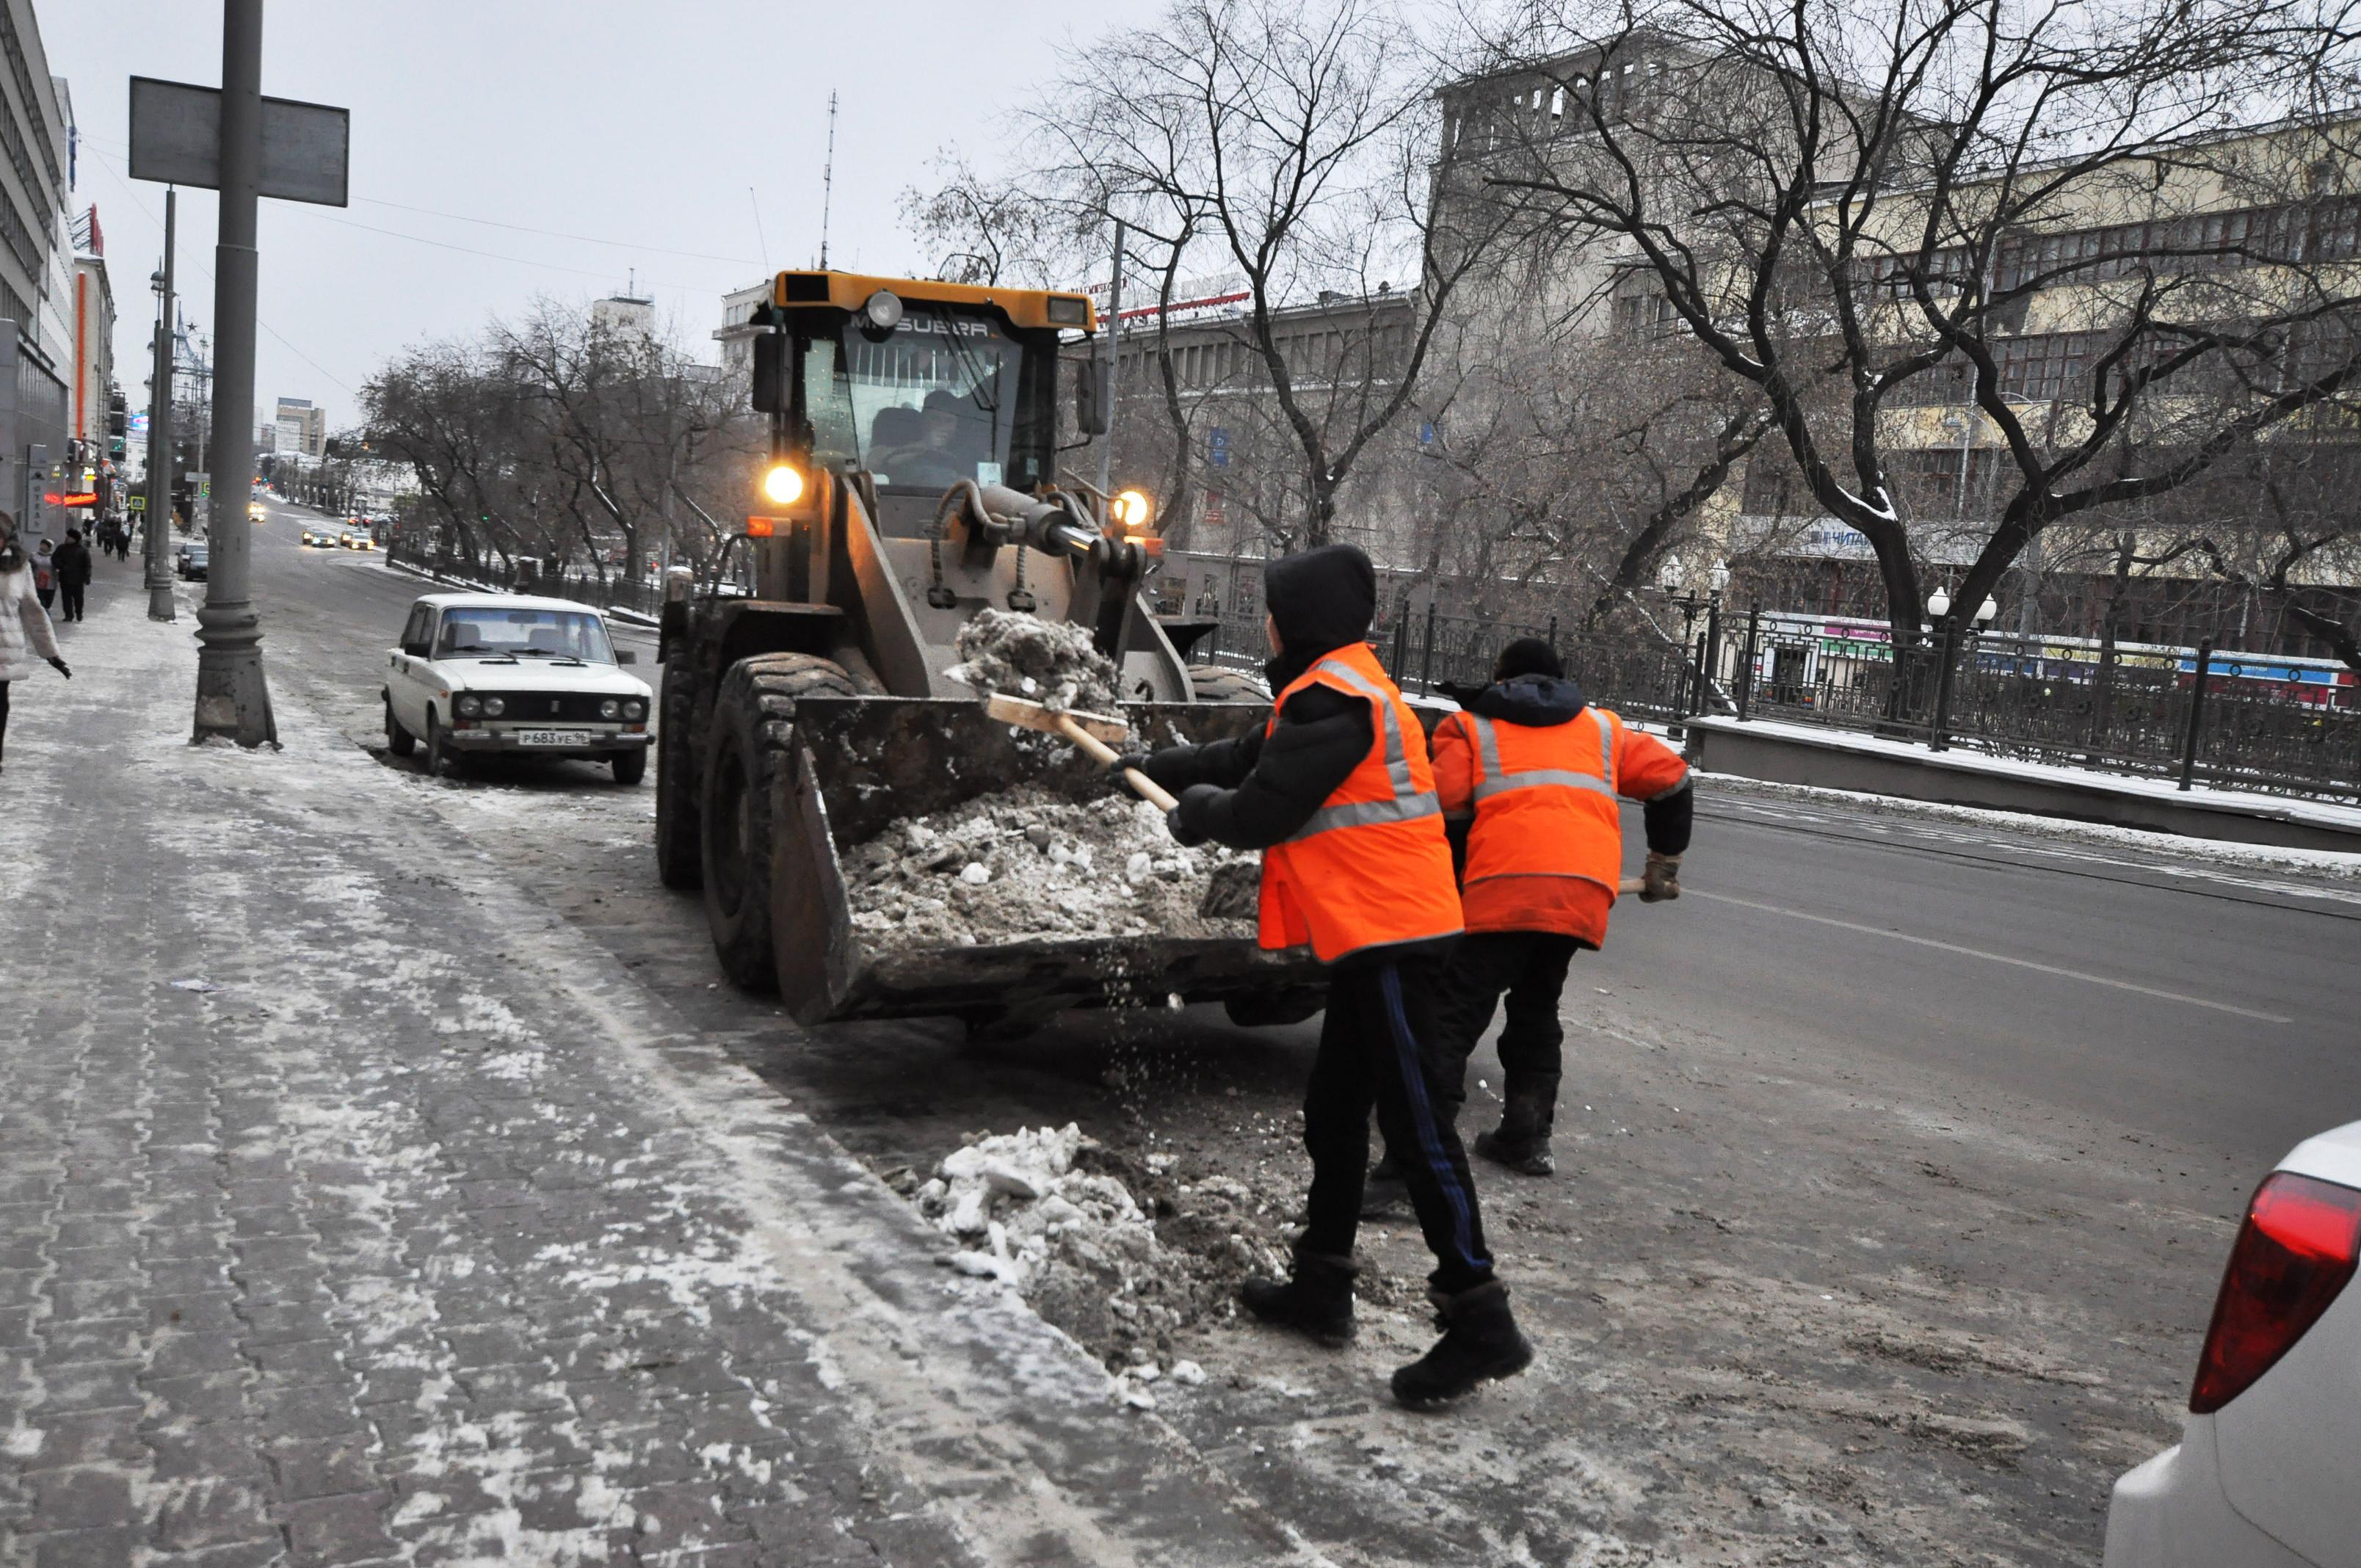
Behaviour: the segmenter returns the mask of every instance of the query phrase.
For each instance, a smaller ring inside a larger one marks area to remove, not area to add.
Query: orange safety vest
[[[1327,964],[1365,949],[1455,936],[1462,930],[1460,905],[1422,729],[1367,644],[1355,644],[1326,654],[1278,695],[1265,736],[1277,727],[1279,712],[1294,694],[1315,684],[1368,701],[1372,708],[1372,749],[1299,831],[1264,852],[1259,901],[1259,942],[1266,949],[1310,946],[1318,960]]]
[[[1673,769],[1673,789],[1686,780],[1676,756],[1644,736],[1627,736],[1618,717],[1595,706],[1564,724],[1540,727],[1497,721],[1464,710],[1444,718],[1451,742],[1465,749],[1469,765],[1467,798],[1451,800],[1455,818],[1472,814],[1462,886],[1467,928],[1473,931],[1553,930],[1596,945],[1603,939],[1622,863],[1619,771],[1624,751],[1634,742],[1664,756],[1641,759],[1651,776]]]

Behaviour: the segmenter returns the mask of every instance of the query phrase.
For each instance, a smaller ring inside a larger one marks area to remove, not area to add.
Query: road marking
[[[1724,894],[1698,890],[1684,890],[1684,895],[1702,898],[1762,912],[2016,967],[2273,1024],[2291,1025],[2293,1018],[2015,957]]]

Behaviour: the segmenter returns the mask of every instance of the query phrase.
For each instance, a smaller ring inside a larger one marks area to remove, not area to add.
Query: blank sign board
[[[198,188],[218,189],[221,93],[218,89],[135,76],[130,79],[131,177]],[[349,115],[346,109],[265,96],[262,100],[260,193],[264,197],[346,207]]]

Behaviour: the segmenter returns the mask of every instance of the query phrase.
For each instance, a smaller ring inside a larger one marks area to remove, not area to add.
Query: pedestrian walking
[[[54,543],[46,538],[39,542],[30,564],[33,584],[39,605],[45,612],[53,605],[56,593],[56,576],[53,560]]]
[[[1502,1121],[1475,1139],[1477,1155],[1530,1176],[1554,1173],[1551,1139],[1562,1068],[1561,992],[1576,952],[1602,946],[1623,862],[1619,795],[1642,801],[1648,853],[1641,898],[1649,903],[1678,896],[1677,872],[1691,836],[1693,804],[1687,765],[1671,748],[1587,700],[1548,642],[1530,638],[1511,641],[1497,659],[1492,681],[1436,727],[1433,751],[1436,787],[1445,815],[1466,824],[1463,905],[1467,934],[1455,948],[1443,977],[1441,1093],[1455,1113],[1464,1099],[1466,1061],[1506,996],[1506,1017],[1497,1047],[1504,1075]]]
[[[36,659],[44,660],[69,680],[71,673],[62,659],[47,614],[34,587],[31,564],[19,543],[14,517],[0,510],[0,765],[5,765],[5,744],[10,702],[11,683],[29,677],[34,672]]]
[[[93,575],[92,556],[78,530],[68,529],[65,543],[54,552],[53,564],[59,598],[61,601],[61,620],[79,622],[83,620],[84,593]]]
[[[1374,568],[1357,546],[1332,544],[1270,563],[1265,584],[1274,709],[1265,727],[1237,739],[1126,758],[1180,797],[1169,819],[1177,840],[1262,850],[1258,935],[1265,948],[1307,948],[1329,971],[1326,1013],[1304,1102],[1304,1142],[1312,1164],[1306,1227],[1296,1242],[1290,1278],[1247,1280],[1241,1300],[1256,1317],[1338,1346],[1354,1333],[1354,1250],[1368,1161],[1371,1109],[1390,1146],[1415,1154],[1402,1163],[1411,1203],[1436,1265],[1429,1278],[1444,1335],[1422,1358],[1395,1371],[1391,1389],[1403,1405],[1433,1406],[1522,1369],[1532,1359],[1484,1240],[1476,1190],[1452,1122],[1439,1113],[1433,1076],[1436,977],[1463,922],[1423,729],[1365,640],[1377,601]]]

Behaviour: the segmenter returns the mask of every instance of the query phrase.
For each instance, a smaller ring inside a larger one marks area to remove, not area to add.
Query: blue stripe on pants
[[[1492,1268],[1491,1259],[1475,1255],[1472,1241],[1472,1205],[1442,1146],[1427,1090],[1422,1061],[1403,1005],[1397,965],[1386,962],[1380,969],[1380,984],[1386,999],[1389,1020],[1421,1149],[1454,1215],[1453,1240],[1462,1263],[1480,1274]]]

